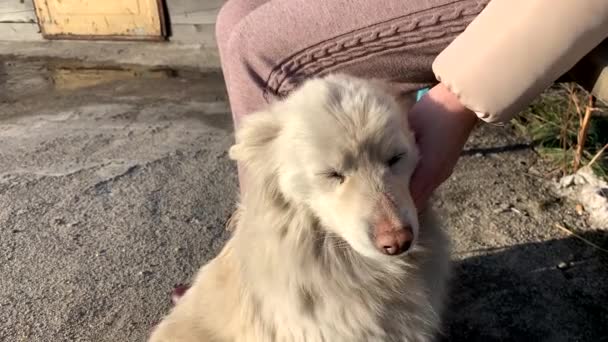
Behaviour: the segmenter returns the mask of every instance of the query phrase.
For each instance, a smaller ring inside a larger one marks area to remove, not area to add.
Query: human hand
[[[426,203],[436,188],[449,178],[467,140],[478,119],[475,113],[462,105],[456,96],[452,93],[441,83],[434,87],[412,107],[409,113],[409,124],[415,134],[420,154],[419,163],[410,181],[410,190],[415,203],[418,210],[423,210]]]

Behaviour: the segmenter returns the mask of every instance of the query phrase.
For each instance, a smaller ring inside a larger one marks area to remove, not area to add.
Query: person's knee
[[[268,32],[262,28],[270,24],[265,20],[260,20],[261,13],[251,11],[251,1],[243,0],[234,0],[226,2],[227,4],[220,12],[216,26],[218,43],[218,47],[220,51],[220,57],[222,61],[222,67],[228,69],[228,72],[236,71],[242,74],[249,74],[253,77],[262,77],[263,72],[268,72],[278,57],[276,54],[270,53],[270,51],[275,51],[276,43],[266,35],[261,32]],[[258,9],[259,12],[265,9]]]
[[[241,18],[237,18],[238,10],[237,12],[238,6],[244,1],[238,0],[231,0],[233,1],[228,1],[221,7],[219,12],[216,18],[215,29],[215,34],[217,42],[221,49],[224,44],[229,39],[230,33]]]
[[[272,34],[276,29],[276,20],[272,19],[282,10],[278,5],[267,0],[231,0],[221,9],[217,23],[217,35],[222,67],[228,84],[229,92],[241,92],[235,89],[244,86],[250,89],[250,96],[257,97],[262,96],[267,102],[276,95],[275,87],[271,83],[270,79],[275,72],[275,68],[294,50],[295,40],[277,39]],[[252,8],[257,1],[257,7]]]
[[[219,12],[216,19],[215,30],[215,35],[220,49],[227,44],[232,32],[234,32],[240,21],[244,19],[249,14],[268,0],[229,0],[224,3]]]

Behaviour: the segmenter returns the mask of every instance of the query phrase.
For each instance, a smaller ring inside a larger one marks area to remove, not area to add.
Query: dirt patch
[[[608,254],[557,228],[556,223],[580,230],[580,236],[601,246],[608,245],[608,234],[602,230],[594,230],[587,222],[587,217],[576,214],[576,203],[558,196],[551,182],[542,176],[549,170],[531,148],[494,153],[469,155],[462,158],[452,178],[437,193],[438,205],[447,221],[455,246],[454,258],[456,267],[452,289],[451,311],[446,332],[448,341],[503,341],[507,340],[570,341],[592,341],[604,339],[608,331],[608,262]],[[525,141],[518,139],[509,128],[496,128],[485,126],[471,139],[470,148],[478,150],[489,147],[525,145]]]

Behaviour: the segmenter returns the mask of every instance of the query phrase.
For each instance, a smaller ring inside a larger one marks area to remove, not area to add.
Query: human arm
[[[409,116],[412,127],[416,133],[421,154],[420,163],[411,180],[411,192],[417,205],[420,209],[433,191],[448,178],[476,121],[474,113],[486,122],[506,122],[608,36],[608,0],[563,1],[545,0],[494,0],[482,12],[435,60],[433,67],[436,77],[442,82],[435,87],[413,107]]]
[[[493,0],[453,42],[437,56],[433,64],[433,70],[438,80],[459,98],[464,106],[478,113],[479,117],[486,122],[506,122],[523,109],[536,97],[601,42],[608,37],[608,0],[602,0]]]

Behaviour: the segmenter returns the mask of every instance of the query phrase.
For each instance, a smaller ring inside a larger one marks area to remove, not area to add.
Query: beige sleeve
[[[486,122],[504,122],[509,120],[549,86],[608,36],[608,0],[492,0],[478,16],[434,61],[433,70],[438,80],[454,92],[465,106],[478,113],[479,117]]]

